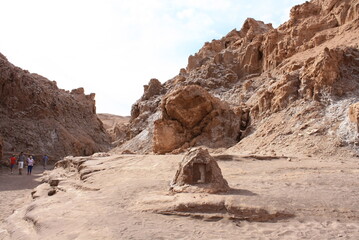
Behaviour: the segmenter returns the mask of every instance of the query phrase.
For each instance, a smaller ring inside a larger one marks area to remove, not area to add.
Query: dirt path
[[[32,189],[39,185],[40,181],[40,177],[42,176],[43,170],[42,166],[35,166],[31,175],[26,175],[26,167],[24,170],[22,175],[19,175],[18,171],[19,170],[15,169],[13,174],[10,174],[10,169],[4,167],[0,168],[0,223],[11,214],[16,208],[20,207],[24,200],[24,196],[31,194]]]

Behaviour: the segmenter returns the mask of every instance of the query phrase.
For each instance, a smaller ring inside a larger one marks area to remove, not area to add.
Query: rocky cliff
[[[2,159],[3,155],[3,148],[2,150],[3,145],[3,141],[0,135],[0,159]]]
[[[350,154],[357,141],[356,124],[349,120],[349,106],[359,100],[359,0],[313,0],[292,8],[289,21],[274,29],[271,25],[250,18],[246,20],[240,31],[234,29],[221,39],[208,42],[195,54],[189,57],[186,69],[181,69],[178,75],[162,84],[154,78],[145,87],[143,97],[133,105],[131,120],[126,132],[126,142],[118,147],[118,151],[128,150],[140,153],[156,152],[160,153],[181,151],[193,146],[224,147],[245,152],[284,154],[292,152],[307,154]],[[188,86],[197,85],[196,92],[187,93]],[[218,109],[218,105],[225,106]]]
[[[6,154],[23,152],[36,155],[48,154],[54,160],[67,155],[89,155],[99,151],[104,151],[109,149],[109,137],[105,131],[102,123],[96,116],[95,102],[94,98],[96,94],[85,95],[82,88],[72,90],[71,92],[59,89],[54,81],[50,81],[42,76],[21,69],[11,64],[4,56],[0,54],[0,134],[3,138],[3,150]]]

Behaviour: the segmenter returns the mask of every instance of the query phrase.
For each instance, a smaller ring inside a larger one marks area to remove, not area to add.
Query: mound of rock
[[[48,154],[52,160],[69,155],[90,155],[96,152],[109,150],[110,144],[110,139],[101,122],[96,115],[95,99],[95,94],[85,95],[83,88],[74,89],[71,92],[59,89],[54,81],[50,81],[42,76],[21,69],[11,64],[4,56],[0,54],[0,133],[4,139],[3,151],[7,154],[23,152],[30,154],[37,155]]]
[[[211,157],[207,150],[201,148],[197,148],[189,151],[183,158],[176,173],[174,178],[171,183],[171,191],[178,192],[205,192],[210,193],[225,192],[230,189],[226,180],[223,178],[221,170],[218,165],[215,159]]]

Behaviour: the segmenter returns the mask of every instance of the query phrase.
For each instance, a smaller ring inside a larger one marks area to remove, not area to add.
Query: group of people
[[[32,174],[32,170],[35,163],[35,160],[33,156],[31,155],[25,156],[25,155],[22,151],[16,159],[16,156],[13,154],[10,158],[10,164],[11,174],[13,174],[13,171],[15,167],[15,165],[18,165],[19,175],[22,175],[22,168],[23,170],[25,166],[25,162],[26,162],[27,168],[27,175],[31,175]],[[49,159],[47,155],[45,154],[42,159],[42,163],[44,170],[45,170]]]

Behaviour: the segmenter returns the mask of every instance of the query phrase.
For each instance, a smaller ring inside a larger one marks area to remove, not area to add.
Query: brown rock
[[[153,150],[156,153],[167,153],[179,148],[186,143],[186,138],[185,131],[181,125],[178,121],[171,120],[165,121],[161,120],[157,120],[155,123],[154,133],[153,140],[154,143]]]
[[[1,136],[0,137],[0,159],[4,158],[3,157],[3,140]]]
[[[207,193],[225,192],[230,189],[226,180],[223,178],[221,170],[213,157],[211,157],[207,150],[200,148],[194,149],[188,152],[183,158],[176,173],[174,178],[171,183],[171,190],[175,192],[209,192]]]
[[[213,110],[212,102],[214,101],[212,96],[206,91],[203,88],[192,85],[180,90],[173,93],[163,98],[163,104],[162,108],[165,115],[169,116],[170,119],[176,120],[181,124],[187,128],[192,128],[200,122],[206,116]]]
[[[357,131],[359,132],[359,103],[354,103],[356,104],[352,104],[349,108],[349,118],[351,122],[355,123],[357,127]]]
[[[294,7],[291,11],[290,20],[275,29],[270,25],[250,18],[246,20],[240,31],[234,29],[221,39],[208,42],[195,54],[189,57],[186,69],[182,69],[179,74],[161,85],[161,93],[150,98],[146,97],[147,88],[143,97],[133,105],[132,119],[127,129],[129,138],[123,145],[122,151],[131,145],[131,151],[145,153],[152,150],[157,153],[179,153],[189,147],[203,145],[211,147],[230,147],[241,139],[240,149],[248,148],[252,152],[266,148],[274,148],[284,149],[295,141],[295,136],[304,136],[300,129],[304,126],[309,129],[320,129],[321,135],[330,132],[339,137],[335,141],[346,138],[351,129],[345,129],[338,114],[348,108],[351,102],[350,98],[358,95],[359,83],[359,52],[358,47],[359,23],[358,12],[359,0],[350,1],[322,0],[313,0]],[[233,120],[228,120],[227,124],[234,123],[233,127],[222,126],[226,118],[231,119],[231,114],[223,114],[222,107],[217,108],[213,101],[204,94],[197,108],[191,106],[192,102],[183,97],[193,98],[188,94],[178,94],[182,90],[191,85],[197,85],[224,104],[224,109],[240,109]],[[330,138],[312,141],[323,142],[322,150],[315,151],[326,153],[324,141],[332,147]],[[238,116],[246,116],[240,119],[240,134],[236,131],[225,131],[229,129],[236,129]],[[244,141],[248,135],[257,140]],[[307,138],[303,137],[299,140],[305,145]],[[258,137],[264,137],[263,141],[258,141]],[[317,133],[309,137],[319,137]],[[233,141],[221,141],[227,138]],[[324,125],[318,127],[316,123]]]
[[[95,94],[85,95],[82,87],[69,92],[57,88],[56,83],[36,74],[32,74],[13,65],[1,54],[0,59],[0,133],[4,139],[4,153],[8,155],[13,153],[17,154],[22,151],[36,155],[48,154],[52,160],[57,160],[66,155],[90,155],[99,151],[105,151],[109,149],[110,140],[102,124],[96,115],[95,100],[94,101]]]
[[[181,148],[203,145],[211,147],[221,147],[235,144],[240,139],[241,133],[241,111],[235,111],[227,104],[214,97],[205,90],[199,86],[193,85],[179,89],[165,96],[162,101],[162,118],[156,121],[154,126],[153,149],[154,153],[165,153],[170,152],[176,149]]]
[[[49,185],[53,187],[58,186],[58,185],[60,182],[60,180],[58,179],[50,179],[49,181]]]
[[[162,86],[159,80],[157,79],[151,79],[148,85],[144,85],[144,93],[142,97],[143,100],[147,100],[154,96],[161,94],[162,90]]]

